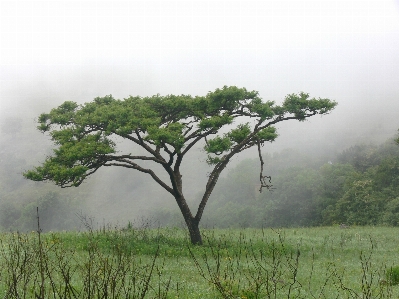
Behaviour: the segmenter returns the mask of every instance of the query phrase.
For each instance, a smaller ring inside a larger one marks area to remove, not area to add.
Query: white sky
[[[399,1],[387,0],[295,1],[60,1],[0,1],[0,116],[26,110],[36,114],[44,112],[66,100],[82,102],[91,101],[94,97],[109,94],[122,98],[130,95],[175,94],[203,95],[208,91],[224,85],[235,85],[258,91],[264,99],[280,101],[286,94],[301,91],[309,92],[312,96],[328,97],[338,101],[342,107],[372,111],[376,105],[393,103],[392,95],[399,95]]]

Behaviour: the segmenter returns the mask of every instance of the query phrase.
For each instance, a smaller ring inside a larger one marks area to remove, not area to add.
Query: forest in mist
[[[23,172],[41,164],[54,148],[49,136],[36,130],[38,117],[68,100],[82,104],[110,94],[118,100],[131,96],[176,95],[186,94],[202,96],[226,85],[258,91],[263,100],[281,103],[286,95],[303,91],[316,98],[328,98],[339,103],[329,115],[313,117],[304,122],[284,121],[276,126],[278,138],[262,148],[265,174],[271,176],[273,191],[258,192],[260,166],[257,149],[249,149],[237,155],[223,172],[203,214],[201,225],[211,227],[267,227],[348,224],[375,224],[398,225],[399,201],[399,146],[394,142],[399,128],[399,0],[343,1],[270,0],[264,1],[154,1],[0,1],[0,229],[6,231],[13,230],[26,231],[35,230],[36,206],[40,209],[43,230],[82,229],[79,216],[89,217],[95,226],[135,224],[181,226],[184,222],[174,199],[145,174],[126,169],[101,169],[77,188],[62,189],[51,184],[29,181],[23,178]],[[209,171],[203,146],[192,148],[183,165],[184,192],[191,208],[198,205]],[[123,141],[118,141],[117,149],[136,151]]]

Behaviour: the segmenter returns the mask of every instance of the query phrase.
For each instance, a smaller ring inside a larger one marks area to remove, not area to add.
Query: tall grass
[[[135,228],[131,227],[121,229],[113,228],[90,229],[83,232],[62,232],[41,234],[39,231],[25,234],[15,233],[4,233],[0,235],[0,298],[235,298],[386,298],[399,298],[399,286],[393,284],[389,278],[389,271],[399,265],[399,232],[396,228],[352,227],[344,230],[338,227],[289,229],[204,230],[204,246],[192,246],[185,231],[180,229],[163,229]]]
[[[139,242],[143,242],[145,238],[139,238],[132,229],[128,232],[112,230],[102,231],[95,231],[91,230],[81,233],[51,233],[42,235],[39,227],[38,231],[27,234],[14,233],[2,234],[0,242],[0,290],[5,298],[167,298],[171,280],[165,275],[161,275],[165,261],[160,259],[160,243],[156,239],[151,241],[151,250],[143,254],[135,254],[134,250],[141,250],[133,245]]]

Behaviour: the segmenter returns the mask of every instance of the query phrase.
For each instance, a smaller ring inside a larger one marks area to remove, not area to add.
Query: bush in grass
[[[398,285],[399,283],[399,266],[394,266],[396,267],[391,267],[387,272],[386,276],[387,280],[390,285]]]

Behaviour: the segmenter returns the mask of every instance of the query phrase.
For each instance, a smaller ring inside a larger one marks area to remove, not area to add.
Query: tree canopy
[[[198,226],[208,199],[221,173],[233,156],[253,146],[258,146],[261,167],[260,179],[263,187],[271,187],[264,182],[263,165],[260,148],[264,143],[273,141],[278,137],[274,125],[282,121],[293,119],[301,121],[318,114],[327,114],[338,104],[330,99],[312,98],[306,93],[288,94],[282,104],[278,105],[273,101],[263,101],[257,91],[251,91],[233,86],[225,86],[203,96],[177,95],[156,95],[149,97],[131,96],[122,100],[116,99],[111,96],[97,97],[91,102],[81,105],[68,101],[46,113],[40,115],[38,130],[49,133],[56,147],[53,151],[53,156],[47,157],[42,165],[23,173],[26,178],[36,181],[51,181],[62,187],[78,186],[90,175],[94,173],[102,166],[116,166],[130,168],[148,174],[168,192],[174,196],[187,225],[193,243],[202,243]],[[200,141],[204,141],[204,148],[208,156],[206,161],[214,167],[209,176],[202,198],[195,215],[191,213],[183,193],[180,166],[187,152]],[[119,153],[114,139],[115,135],[131,142],[137,147],[132,147],[132,153]],[[166,182],[156,173],[151,163],[162,166],[170,179]],[[138,154],[137,148],[141,148],[145,151]],[[222,134],[221,128],[227,128],[227,132]]]

